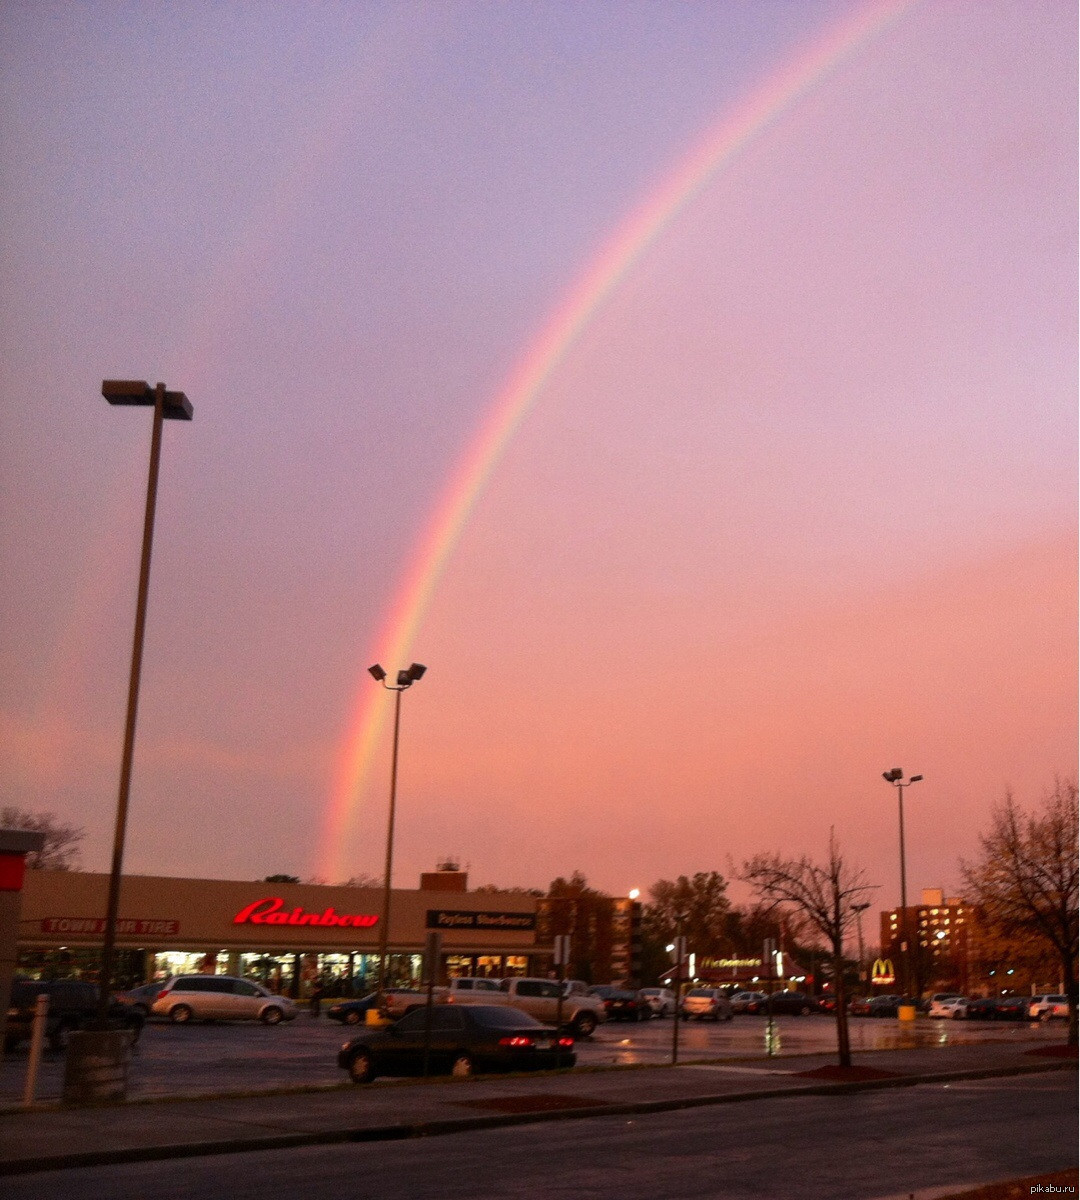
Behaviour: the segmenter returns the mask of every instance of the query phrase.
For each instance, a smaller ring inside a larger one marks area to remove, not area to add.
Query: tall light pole
[[[858,943],[858,975],[860,986],[864,981],[864,943],[863,938],[862,915],[870,906],[870,902],[852,904],[852,911],[856,914]]]
[[[146,381],[107,380],[102,383],[102,394],[110,404],[124,406],[153,406],[154,410],[140,572],[121,770],[99,981],[99,1000],[98,1019],[103,1029],[106,1025],[113,974],[117,919],[131,775],[144,635],[163,419],[191,421],[194,409],[183,392],[168,391],[162,382],[152,389]]]
[[[383,887],[382,911],[380,920],[378,1001],[381,1008],[385,1002],[391,894],[391,878],[396,798],[401,694],[421,678],[427,669],[423,664],[413,663],[409,668],[397,671],[396,684],[386,684],[387,673],[378,663],[370,667],[369,672],[383,687],[395,693],[394,717],[388,827]]]
[[[906,997],[910,995],[910,936],[907,901],[903,798],[904,788],[923,780],[923,775],[913,775],[904,781],[902,768],[895,768],[883,773],[883,779],[897,789],[899,805],[899,827],[901,906],[901,993]]]

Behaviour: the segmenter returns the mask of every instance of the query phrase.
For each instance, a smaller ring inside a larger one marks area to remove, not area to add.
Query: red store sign
[[[370,928],[378,922],[378,916],[369,914],[338,914],[331,905],[322,912],[307,912],[301,907],[285,910],[283,898],[271,897],[258,900],[240,910],[233,918],[233,924],[258,924],[302,926]]]

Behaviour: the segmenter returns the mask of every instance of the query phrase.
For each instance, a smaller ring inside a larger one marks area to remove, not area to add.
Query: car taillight
[[[155,1002],[164,999],[168,994],[168,990],[166,989],[159,992],[155,998]]]
[[[574,1039],[571,1037],[559,1037],[556,1044],[560,1047],[568,1048],[574,1046]]]
[[[529,1047],[534,1045],[533,1038],[526,1036],[512,1036],[499,1039],[499,1046],[516,1047]]]

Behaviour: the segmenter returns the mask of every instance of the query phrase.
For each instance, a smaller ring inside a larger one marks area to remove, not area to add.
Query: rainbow
[[[552,375],[610,295],[659,236],[745,146],[773,124],[794,103],[844,61],[899,19],[918,0],[875,0],[826,33],[768,79],[711,130],[658,189],[620,223],[558,305],[497,394],[477,434],[455,468],[416,547],[387,616],[363,666],[378,660],[392,671],[408,663],[412,644],[440,577],[479,498],[502,455]],[[363,782],[379,740],[388,705],[382,690],[373,686],[365,671],[350,718],[333,778],[331,801],[322,834],[320,873],[329,879],[341,878],[341,851]]]

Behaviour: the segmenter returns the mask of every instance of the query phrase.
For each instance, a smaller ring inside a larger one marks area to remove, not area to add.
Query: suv
[[[1042,994],[1033,996],[1029,1002],[1028,1015],[1031,1019],[1049,1020],[1056,1017],[1068,1018],[1068,996],[1061,994]]]
[[[268,1026],[297,1017],[297,1007],[290,998],[273,994],[262,986],[249,980],[223,975],[200,974],[177,976],[166,982],[152,1005],[154,1015],[165,1016],[174,1023],[185,1023],[194,1019],[215,1020],[259,1020]]]
[[[6,1050],[14,1049],[23,1039],[30,1039],[38,995],[46,995],[50,999],[44,1029],[49,1048],[62,1051],[70,1033],[87,1028],[97,1017],[99,992],[95,984],[77,980],[43,981],[17,979],[13,982],[3,1045]],[[144,1021],[143,1013],[113,998],[107,1011],[110,1023],[131,1030],[136,1041],[141,1032]]]

